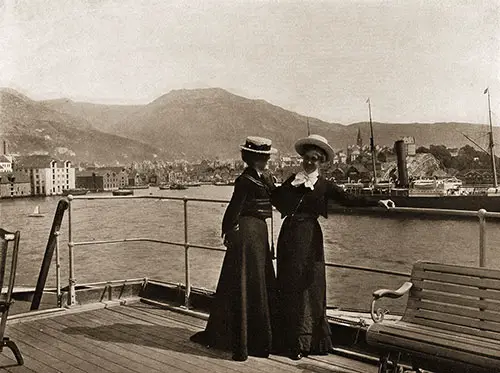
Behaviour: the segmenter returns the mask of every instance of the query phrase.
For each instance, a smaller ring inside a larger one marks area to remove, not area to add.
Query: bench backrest
[[[500,271],[492,269],[450,265],[427,262],[417,262],[413,268],[411,278],[413,286],[410,292],[403,320],[409,322],[465,334],[486,337],[500,341]]]

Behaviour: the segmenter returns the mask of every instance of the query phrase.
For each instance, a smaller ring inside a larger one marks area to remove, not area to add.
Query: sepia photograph
[[[12,373],[209,373],[489,373],[500,372],[500,139],[500,0],[0,0],[0,370]]]

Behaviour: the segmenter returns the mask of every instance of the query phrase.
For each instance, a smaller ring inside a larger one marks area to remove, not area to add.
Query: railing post
[[[76,304],[76,300],[75,287],[76,281],[74,277],[74,259],[73,250],[74,246],[72,238],[72,202],[73,198],[71,194],[68,197],[69,208],[68,206],[68,249],[69,275],[69,284],[68,306],[72,306]]]
[[[486,221],[485,217],[486,211],[485,209],[481,209],[478,211],[479,223],[479,266],[481,267],[485,267],[486,265]]]
[[[57,231],[55,232],[56,240],[55,250],[56,258],[56,289],[57,303],[57,307],[61,307],[61,289],[60,268],[60,263],[59,242],[59,237],[60,233],[61,232]]]
[[[191,286],[190,275],[189,256],[189,252],[188,229],[188,216],[187,205],[188,201],[187,197],[183,197],[184,207],[184,235],[185,257],[185,298],[184,307],[189,310],[190,306],[190,302]]]

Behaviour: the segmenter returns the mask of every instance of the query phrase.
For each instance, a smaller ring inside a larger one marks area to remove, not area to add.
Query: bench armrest
[[[411,288],[413,284],[410,282],[405,282],[401,287],[396,290],[384,289],[380,289],[373,292],[373,296],[375,300],[385,297],[392,298],[390,299],[395,299],[400,297],[407,293]]]
[[[405,282],[401,287],[396,290],[384,289],[380,289],[373,292],[373,298],[371,306],[371,314],[372,320],[376,323],[383,321],[385,314],[389,313],[389,310],[379,308],[375,309],[375,304],[378,299],[386,297],[387,298],[396,299],[401,297],[409,291],[413,285],[411,282]]]

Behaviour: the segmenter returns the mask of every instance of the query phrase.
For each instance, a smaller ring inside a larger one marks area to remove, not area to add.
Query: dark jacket
[[[225,212],[222,223],[222,234],[223,236],[230,231],[238,228],[240,216],[252,216],[257,218],[264,219],[271,217],[272,210],[271,209],[270,194],[274,187],[271,175],[266,172],[260,177],[255,169],[247,167],[239,177],[235,181],[233,194],[230,202]]]
[[[291,183],[295,177],[295,173],[285,181],[282,186],[277,188],[272,191],[272,203],[281,213],[283,217],[299,213],[327,217],[328,213],[328,200],[332,199],[346,206],[377,206],[378,202],[364,198],[366,197],[353,195],[344,191],[343,189],[334,183],[326,180],[320,175],[315,185],[313,190],[307,188],[303,185],[297,186],[292,186]]]

